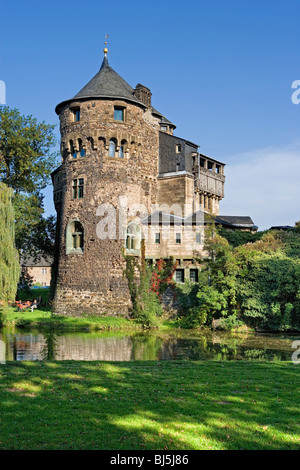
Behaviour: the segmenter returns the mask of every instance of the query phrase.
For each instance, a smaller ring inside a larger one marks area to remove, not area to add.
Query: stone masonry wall
[[[125,265],[122,251],[125,245],[125,233],[119,230],[117,218],[116,237],[103,239],[99,238],[99,229],[103,220],[107,220],[107,213],[100,208],[105,204],[110,204],[109,209],[118,211],[119,197],[126,197],[128,206],[135,204],[143,204],[145,213],[151,210],[151,204],[155,204],[157,195],[156,180],[158,172],[158,131],[153,124],[144,119],[144,109],[137,105],[118,100],[102,100],[98,99],[72,103],[61,110],[60,115],[63,162],[60,171],[64,178],[61,202],[56,206],[60,213],[60,226],[57,258],[58,264],[57,286],[54,301],[54,312],[65,315],[98,314],[118,315],[122,314],[126,315],[130,306],[130,299],[126,280],[123,275]],[[66,254],[66,234],[68,223],[73,220],[79,220],[84,229],[84,253]],[[73,199],[72,190],[72,180],[84,177],[84,195],[82,199]],[[109,141],[112,137],[116,142],[117,153],[121,144],[124,146],[124,158],[109,157]],[[74,159],[71,153],[70,140],[72,140],[75,150],[79,150],[78,138],[82,140],[85,156]],[[114,106],[125,107],[125,122],[114,121]],[[73,122],[72,107],[80,106],[80,122]]]

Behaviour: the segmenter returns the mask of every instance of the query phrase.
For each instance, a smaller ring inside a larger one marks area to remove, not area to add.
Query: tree
[[[19,251],[28,253],[33,251],[33,247],[38,251],[43,251],[43,239],[49,246],[49,239],[41,236],[41,230],[47,230],[47,224],[54,222],[43,218],[44,211],[42,191],[50,181],[50,175],[56,165],[57,152],[53,151],[56,141],[54,130],[55,126],[46,124],[43,120],[40,124],[33,116],[22,116],[18,110],[7,107],[0,107],[0,180],[14,190],[14,194],[12,199],[16,218],[16,245]]]
[[[13,191],[4,184],[0,182],[0,264],[0,301],[5,303],[11,300],[14,300],[16,295],[17,285],[20,273],[18,252],[15,247],[14,214],[14,210],[12,204],[12,197]]]

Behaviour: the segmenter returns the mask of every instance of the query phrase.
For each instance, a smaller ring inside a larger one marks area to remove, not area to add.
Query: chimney
[[[137,84],[135,89],[134,94],[137,99],[148,107],[151,107],[151,98],[152,94],[150,90],[146,87],[140,84]]]

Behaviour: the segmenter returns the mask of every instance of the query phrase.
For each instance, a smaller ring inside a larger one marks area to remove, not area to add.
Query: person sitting
[[[31,307],[31,312],[33,312],[33,309],[37,309],[38,303],[37,305],[37,300],[35,299],[32,303],[30,309]]]

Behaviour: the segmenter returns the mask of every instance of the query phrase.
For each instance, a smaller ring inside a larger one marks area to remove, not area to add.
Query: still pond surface
[[[293,352],[292,342],[300,338],[296,336],[260,334],[247,333],[236,334],[221,332],[215,332],[208,330],[199,332],[185,331],[164,332],[158,331],[142,333],[99,332],[95,333],[66,333],[58,334],[52,331],[44,332],[5,328],[0,331],[0,362],[9,361],[34,360],[97,360],[101,361],[166,360],[290,360]]]

